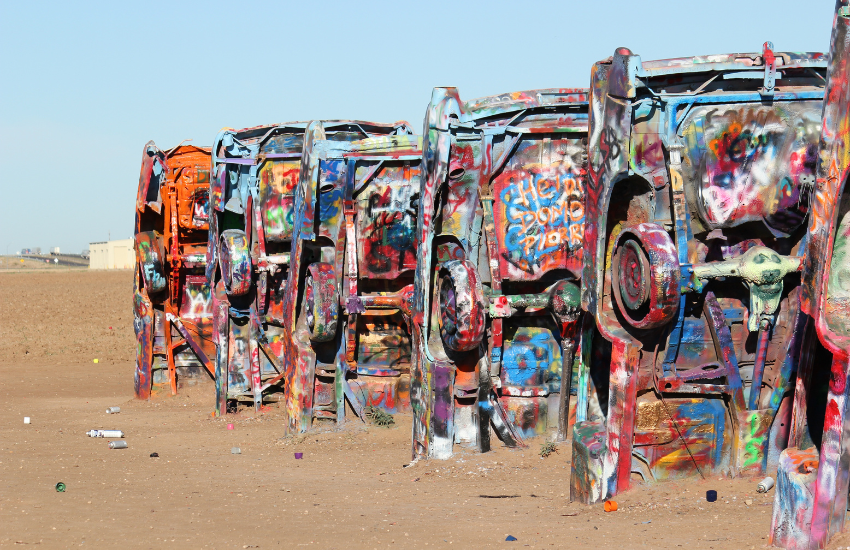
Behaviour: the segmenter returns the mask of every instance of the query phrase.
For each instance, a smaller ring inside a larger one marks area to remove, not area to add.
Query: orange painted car
[[[212,339],[212,314],[209,288],[204,273],[208,235],[209,201],[210,148],[183,144],[163,152],[151,141],[144,146],[136,205],[135,230],[134,326],[137,342],[134,388],[137,399],[148,399],[154,393],[169,387],[171,395],[176,394],[178,387],[210,378],[211,364],[208,358],[215,354]]]

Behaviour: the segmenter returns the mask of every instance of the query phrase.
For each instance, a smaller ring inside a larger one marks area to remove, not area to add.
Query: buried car
[[[206,274],[212,289],[216,384],[216,412],[222,415],[239,401],[248,401],[258,410],[264,401],[279,398],[285,379],[283,344],[289,333],[284,321],[284,306],[292,243],[295,192],[301,171],[303,150],[310,145],[305,133],[308,123],[297,122],[236,130],[224,129],[217,136],[213,145],[209,250]],[[411,134],[405,123],[385,124],[351,121],[326,121],[323,126],[327,139],[345,141],[363,139],[373,135]]]
[[[212,373],[210,359],[214,350],[212,343],[212,314],[210,293],[204,274],[206,256],[209,208],[210,149],[184,144],[162,152],[151,140],[144,147],[136,206],[135,235],[134,323],[137,342],[137,351],[134,383],[136,398],[147,399],[154,392],[168,387],[173,396],[180,385],[204,379]]]
[[[283,308],[293,335],[285,341],[286,405],[291,431],[307,431],[315,418],[344,422],[345,398],[362,419],[365,407],[377,407],[391,413],[409,409],[410,350],[409,319],[416,255],[414,236],[420,184],[421,138],[411,135],[388,135],[352,141],[329,140],[324,124],[315,122],[308,126],[300,180],[296,191],[291,268]]]
[[[566,434],[575,332],[579,315],[579,289],[584,223],[584,168],[587,131],[587,89],[542,89],[487,97],[462,103],[455,88],[435,88],[426,114],[418,236],[418,260],[414,292],[412,406],[414,414],[413,457],[449,458],[456,443],[487,451],[490,447],[490,423],[506,445],[515,445],[557,424],[561,435]]]
[[[588,176],[582,306],[595,323],[582,334],[580,365],[594,381],[603,415],[577,409],[573,439],[571,499],[594,503],[628,489],[633,475],[646,481],[709,473],[757,473],[776,460],[788,437],[793,374],[796,370],[802,339],[799,272],[805,248],[807,193],[814,181],[825,67],[822,53],[776,53],[768,42],[761,53],[720,55],[644,62],[625,47],[592,68]]]
[[[847,186],[850,175],[850,66],[850,7],[847,0],[839,0],[836,4],[830,46],[826,92],[824,99],[816,184],[810,189],[810,206],[807,249],[802,279],[801,306],[805,323],[804,339],[797,378],[788,448],[782,452],[778,466],[770,544],[784,548],[807,549],[824,548],[831,537],[840,532],[844,525],[850,481],[850,447],[848,439],[848,407],[850,403],[850,239],[850,193]]]

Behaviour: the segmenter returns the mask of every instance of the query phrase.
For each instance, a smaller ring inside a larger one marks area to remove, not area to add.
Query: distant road
[[[17,257],[40,261],[47,263],[46,260],[55,265],[71,267],[89,267],[89,259],[79,255],[67,254],[49,255],[51,254],[31,255],[26,255],[15,256]],[[53,261],[58,259],[58,263]]]

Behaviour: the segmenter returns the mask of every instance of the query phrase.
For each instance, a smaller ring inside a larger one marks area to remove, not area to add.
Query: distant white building
[[[131,269],[135,264],[134,239],[124,239],[101,242],[90,243],[89,269]]]

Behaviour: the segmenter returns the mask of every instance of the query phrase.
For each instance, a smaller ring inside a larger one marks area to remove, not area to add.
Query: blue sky
[[[134,201],[143,144],[151,138],[164,149],[191,138],[196,145],[209,145],[220,128],[319,118],[353,118],[378,121],[408,120],[419,131],[433,85],[457,85],[463,99],[534,88],[587,86],[591,63],[611,55],[616,47],[627,46],[645,60],[714,53],[759,51],[764,40],[772,40],[777,50],[824,51],[828,48],[833,2],[717,0],[709,3],[667,0],[588,2],[491,1],[487,2],[211,2],[0,2],[0,255],[27,247],[61,247],[62,251],[78,253],[93,241],[132,237]]]

